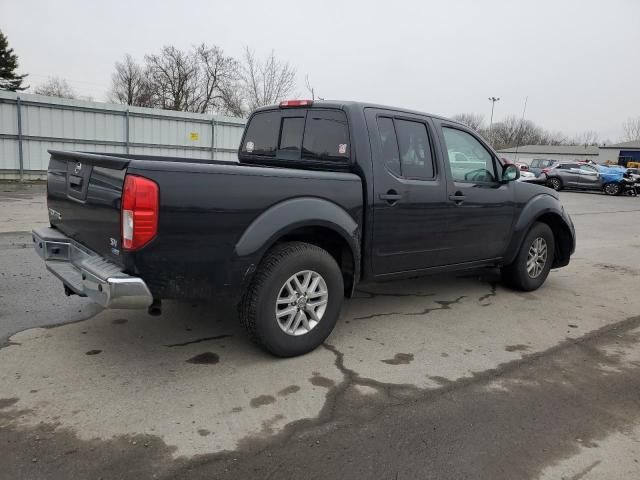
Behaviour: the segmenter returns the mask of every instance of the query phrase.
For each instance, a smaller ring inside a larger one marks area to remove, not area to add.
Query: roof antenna
[[[519,130],[522,131],[525,114],[528,100],[528,96],[526,96],[522,115],[521,122]],[[518,151],[521,138],[520,137],[520,133],[517,138],[517,143],[514,162],[516,162],[518,158]]]

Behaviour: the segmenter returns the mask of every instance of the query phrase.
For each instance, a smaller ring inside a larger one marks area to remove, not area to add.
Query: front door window
[[[497,175],[496,168],[493,157],[485,147],[475,138],[470,134],[461,130],[444,127],[443,131],[445,139],[448,157],[448,163],[454,182],[493,183],[497,181]]]

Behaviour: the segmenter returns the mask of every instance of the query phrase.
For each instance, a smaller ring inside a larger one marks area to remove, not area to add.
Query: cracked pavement
[[[1,478],[488,478],[598,479],[640,477],[640,375],[640,297],[637,286],[640,273],[640,201],[633,198],[562,192],[562,200],[576,223],[579,247],[569,267],[552,272],[544,288],[528,294],[505,289],[495,272],[431,277],[360,286],[357,297],[346,302],[340,322],[322,347],[304,357],[278,360],[254,348],[247,340],[231,308],[167,301],[162,317],[124,310],[102,311],[83,299],[65,297],[57,280],[48,274],[33,251],[21,217],[32,223],[45,220],[42,187],[0,184],[0,217],[13,219],[0,225],[0,450]]]

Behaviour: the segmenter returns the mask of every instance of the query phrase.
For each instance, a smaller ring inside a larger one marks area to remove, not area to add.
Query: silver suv
[[[541,173],[545,168],[549,168],[560,163],[556,160],[544,159],[533,159],[529,166],[529,171],[533,173],[536,177],[540,177]]]
[[[560,162],[542,170],[541,175],[546,175],[546,185],[557,191],[565,188],[570,189],[593,190],[602,190],[602,183],[600,175],[597,168],[591,165],[575,162]]]

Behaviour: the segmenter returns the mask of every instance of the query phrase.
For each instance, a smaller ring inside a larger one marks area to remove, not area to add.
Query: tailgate
[[[48,172],[47,199],[50,224],[86,247],[118,264],[123,265],[123,260],[120,254],[120,204],[126,169],[130,159],[115,156],[74,152],[48,151],[51,155]]]

